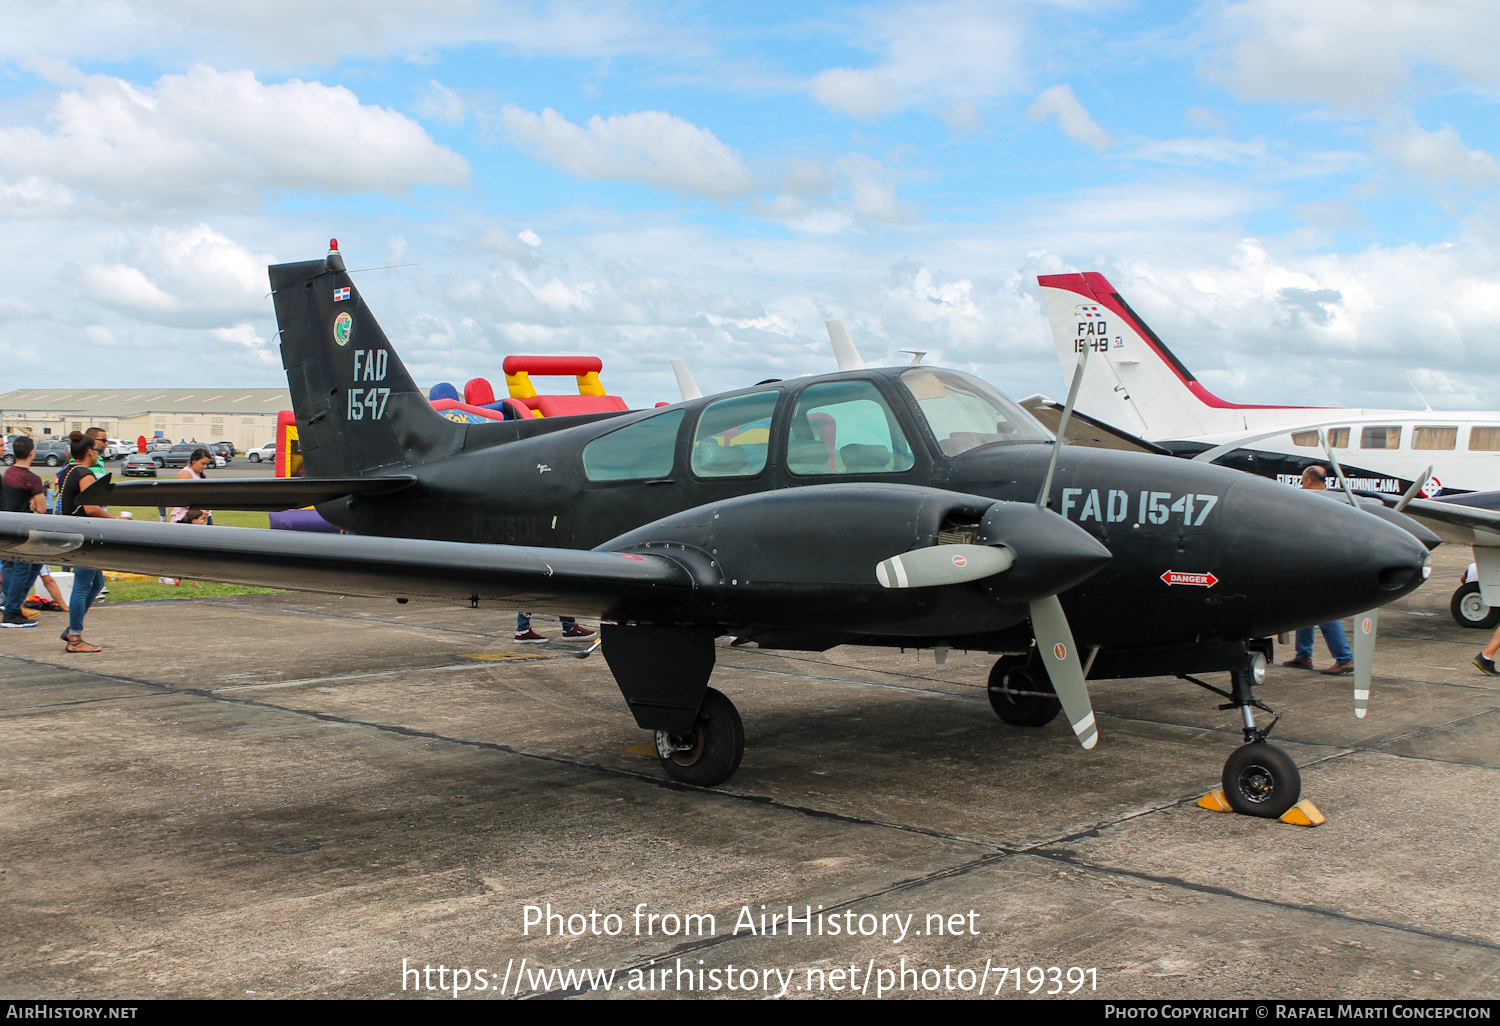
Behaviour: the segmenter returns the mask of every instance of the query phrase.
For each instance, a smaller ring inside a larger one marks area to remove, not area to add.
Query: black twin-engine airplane
[[[972,375],[931,367],[869,369],[780,381],[651,410],[460,425],[433,411],[352,283],[340,256],[272,266],[269,272],[306,475],[294,479],[98,483],[87,501],[276,510],[313,504],[344,536],[15,514],[0,514],[0,549],[12,558],[59,559],[82,566],[343,594],[448,602],[601,617],[602,653],[639,727],[653,732],[662,767],[672,779],[707,787],[727,780],[739,765],[745,741],[736,707],[709,684],[720,635],[768,648],[820,651],[841,644],[987,651],[1001,655],[990,674],[990,703],[1006,723],[1039,728],[1061,711],[1086,749],[1098,739],[1086,679],[1230,672],[1232,688],[1218,692],[1243,713],[1245,741],[1224,767],[1225,794],[1239,812],[1277,817],[1299,799],[1298,770],[1254,722],[1255,694],[1277,633],[1370,610],[1415,590],[1427,576],[1428,551],[1412,534],[1374,515],[1233,470],[1145,453],[1055,444],[1052,434],[1018,405]]]

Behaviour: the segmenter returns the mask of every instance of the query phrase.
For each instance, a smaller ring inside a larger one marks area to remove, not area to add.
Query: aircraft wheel
[[[1010,725],[1025,727],[1041,727],[1051,722],[1061,710],[1061,702],[1054,697],[1008,693],[1015,691],[1055,693],[1053,686],[1042,667],[1028,664],[1028,657],[1000,657],[989,674],[988,695],[991,706],[1000,719]]]
[[[1241,814],[1266,818],[1278,818],[1300,799],[1300,774],[1293,760],[1283,750],[1262,741],[1245,744],[1230,755],[1224,767],[1221,781],[1226,798],[1233,810]]]
[[[657,731],[655,736],[660,763],[669,777],[679,782],[706,787],[714,786],[727,780],[738,769],[744,750],[744,736],[742,722],[735,705],[717,689],[707,688],[692,735],[670,735],[664,731]],[[683,744],[691,744],[687,749],[676,747]]]
[[[1492,629],[1500,624],[1500,607],[1490,607],[1485,605],[1480,594],[1480,586],[1478,582],[1466,582],[1455,591],[1450,603],[1450,612],[1456,623],[1461,627],[1481,629]]]

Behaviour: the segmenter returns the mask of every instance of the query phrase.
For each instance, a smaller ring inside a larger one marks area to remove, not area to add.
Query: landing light
[[[1254,684],[1258,685],[1264,682],[1266,676],[1268,663],[1264,654],[1258,652],[1252,654],[1250,660],[1250,670]]]

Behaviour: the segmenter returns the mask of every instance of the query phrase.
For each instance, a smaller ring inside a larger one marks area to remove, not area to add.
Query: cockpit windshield
[[[954,456],[980,446],[997,442],[1045,442],[1053,440],[1051,434],[1024,409],[979,379],[964,373],[936,368],[914,368],[903,372],[901,379],[914,398],[945,455]]]

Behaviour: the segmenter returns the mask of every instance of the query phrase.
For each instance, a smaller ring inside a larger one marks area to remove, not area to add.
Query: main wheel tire
[[[1461,627],[1481,629],[1492,629],[1500,624],[1500,607],[1490,607],[1485,605],[1482,599],[1479,582],[1466,582],[1455,591],[1450,602],[1450,612],[1455,622]]]
[[[1279,818],[1300,799],[1300,774],[1293,760],[1283,750],[1264,742],[1253,742],[1244,745],[1231,754],[1224,767],[1221,781],[1226,798],[1235,812],[1265,818]]]
[[[1061,703],[1056,697],[1046,697],[1054,694],[1054,687],[1042,667],[1030,663],[1026,657],[1001,657],[989,674],[988,695],[991,706],[1000,719],[1010,725],[1034,728],[1044,726],[1052,721],[1061,710]],[[1046,693],[1025,695],[1012,693],[1016,691]]]
[[[673,780],[697,786],[710,787],[724,782],[738,769],[744,750],[744,735],[742,721],[735,706],[725,695],[713,688],[707,688],[692,734],[685,737],[657,732],[659,759],[664,770]],[[673,752],[668,756],[660,756],[663,740],[680,743],[691,742],[692,748]]]

